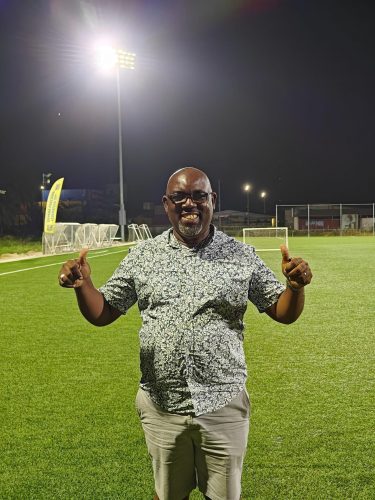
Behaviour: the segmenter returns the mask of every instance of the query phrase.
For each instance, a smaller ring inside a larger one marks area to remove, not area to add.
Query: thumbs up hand
[[[89,250],[88,248],[85,248],[80,251],[79,258],[66,261],[61,268],[58,275],[59,285],[66,288],[77,288],[83,285],[84,280],[89,278],[91,274],[91,270],[86,258]]]
[[[307,262],[300,257],[292,258],[290,257],[288,249],[286,245],[281,245],[280,248],[282,256],[282,271],[287,280],[288,286],[294,290],[298,290],[302,288],[311,282],[312,277],[312,273],[310,268]]]

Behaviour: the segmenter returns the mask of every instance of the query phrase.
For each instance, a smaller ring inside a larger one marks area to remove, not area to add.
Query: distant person
[[[169,179],[162,203],[173,227],[153,239],[142,242],[125,258],[105,285],[96,290],[91,280],[89,265],[86,258],[87,250],[82,251],[78,259],[66,261],[59,273],[60,286],[74,288],[81,312],[90,323],[99,326],[111,324],[137,302],[143,321],[140,333],[141,380],[136,402],[154,472],[156,500],[185,500],[197,485],[207,500],[236,500],[240,499],[242,466],[247,444],[250,408],[249,399],[245,386],[247,375],[243,346],[244,328],[243,319],[248,300],[274,320],[286,324],[294,322],[300,315],[304,306],[304,286],[310,283],[312,274],[307,262],[300,258],[290,258],[287,247],[281,246],[282,270],[287,280],[286,286],[278,281],[273,273],[256,254],[253,247],[247,246],[219,231],[211,224],[216,196],[205,173],[191,166],[177,171]]]

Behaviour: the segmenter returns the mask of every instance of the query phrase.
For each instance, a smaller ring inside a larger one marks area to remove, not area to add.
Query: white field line
[[[49,267],[56,265],[60,265],[66,262],[65,259],[64,261],[52,263],[53,264],[48,264],[37,266],[11,271],[2,273],[0,273],[0,277],[1,276],[17,273],[20,272]],[[106,256],[123,252],[127,249],[126,248],[122,248],[124,249],[112,252],[107,252],[90,256],[89,260],[98,257]]]
[[[45,255],[41,252],[37,252],[32,255],[22,255],[24,254],[19,255],[15,254],[16,256],[15,258],[11,253],[9,257],[0,257],[0,264],[24,260],[32,260],[32,259],[48,257],[48,255]],[[125,242],[120,244],[116,244],[110,247],[103,247],[103,249],[99,251],[95,248],[89,248],[89,250],[98,253],[105,251],[109,251],[110,249],[126,246],[131,246],[137,243],[133,242]],[[59,255],[67,255],[75,253],[74,251],[70,250],[68,252],[64,252]]]

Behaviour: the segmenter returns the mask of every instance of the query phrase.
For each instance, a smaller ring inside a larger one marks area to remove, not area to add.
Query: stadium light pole
[[[135,67],[135,53],[127,52],[122,49],[117,49],[107,44],[101,44],[96,47],[97,65],[103,70],[110,70],[115,68],[116,72],[117,100],[118,137],[118,151],[119,173],[119,195],[120,199],[119,206],[119,222],[121,234],[121,241],[125,241],[125,227],[127,222],[125,205],[124,200],[124,185],[123,162],[122,128],[121,105],[121,94],[120,69],[126,69],[133,70]]]
[[[247,183],[243,186],[243,190],[245,191],[246,195],[246,202],[247,220],[247,225],[251,224],[250,223],[250,192],[252,188],[251,184]]]
[[[2,236],[3,232],[3,224],[2,217],[1,217],[0,222],[0,233]],[[5,196],[7,191],[4,189],[0,189],[0,195]],[[3,216],[2,215],[2,210],[0,210],[0,216]]]
[[[51,182],[51,176],[54,175],[50,172],[48,173],[42,173],[42,183],[40,187],[41,191],[41,201],[42,221],[42,233],[44,230],[44,221],[45,213],[43,207],[43,200],[44,194],[43,196],[44,191],[46,188]]]
[[[266,201],[267,193],[264,191],[263,190],[260,194],[260,196],[263,200],[264,215],[266,212]]]

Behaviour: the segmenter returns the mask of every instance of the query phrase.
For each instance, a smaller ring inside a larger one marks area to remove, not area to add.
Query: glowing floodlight
[[[101,42],[96,45],[95,51],[96,57],[95,57],[97,66],[104,72],[108,72],[114,69],[115,67],[123,69],[129,69],[133,70],[135,67],[135,54],[121,49],[117,49],[110,44],[106,42]]]
[[[100,70],[105,71],[105,72],[110,71],[116,67],[118,62],[118,58],[116,49],[108,43],[103,42],[96,45],[95,54],[96,63]]]
[[[246,203],[247,221],[247,225],[251,224],[250,223],[250,192],[252,189],[252,185],[248,183],[247,182],[244,186],[243,184],[243,189],[246,194]]]
[[[267,193],[266,191],[262,191],[260,194],[260,196],[263,200],[264,214],[266,213],[266,201]]]
[[[127,69],[132,69],[132,71],[135,67],[135,56],[137,56],[133,53],[127,52],[121,49],[119,49],[118,51],[117,49],[117,54],[118,64],[120,68]]]

